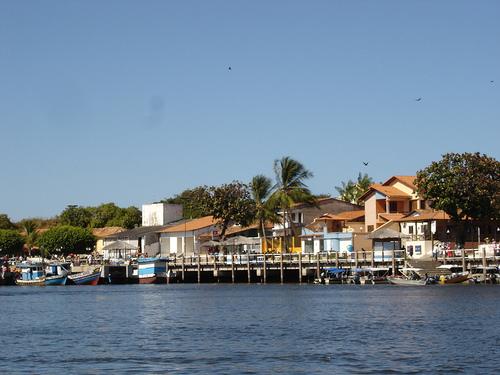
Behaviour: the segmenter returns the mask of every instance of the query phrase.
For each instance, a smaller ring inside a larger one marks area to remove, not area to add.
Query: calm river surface
[[[361,374],[498,373],[500,362],[500,286],[431,286],[427,287],[278,285],[109,285],[93,287],[78,286],[34,288],[0,287],[0,373],[58,374],[146,373],[201,374],[310,374],[357,373]]]

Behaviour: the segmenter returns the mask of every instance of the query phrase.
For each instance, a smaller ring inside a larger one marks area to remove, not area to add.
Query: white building
[[[183,213],[183,209],[182,205],[178,204],[156,203],[151,204],[146,204],[142,205],[142,227],[152,226],[156,226],[165,225],[172,222],[177,221],[182,219]]]

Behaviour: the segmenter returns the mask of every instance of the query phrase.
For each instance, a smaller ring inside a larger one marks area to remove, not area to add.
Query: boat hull
[[[45,281],[45,285],[48,286],[54,286],[61,285],[65,285],[67,281],[67,276],[65,275],[60,275],[62,276],[47,277]]]
[[[45,286],[45,277],[43,277],[33,280],[24,280],[20,279],[16,280],[16,284],[20,286]]]
[[[441,284],[455,284],[465,282],[469,279],[469,275],[468,274],[466,275],[462,275],[458,276],[448,279],[442,279],[438,282]]]
[[[394,278],[388,277],[387,279],[392,285],[407,286],[424,286],[428,284],[425,280],[415,280],[398,278]]]
[[[139,278],[138,281],[139,284],[151,284],[155,283],[156,279],[157,279],[156,276],[150,276],[152,277],[147,277]]]
[[[98,284],[100,276],[100,271],[89,274],[80,274],[72,275],[68,277],[75,285],[92,285],[94,286]]]

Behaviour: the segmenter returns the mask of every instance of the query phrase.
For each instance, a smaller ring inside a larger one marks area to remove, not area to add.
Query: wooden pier
[[[219,282],[240,283],[308,283],[319,277],[323,269],[332,267],[350,269],[386,267],[393,276],[400,268],[411,265],[412,260],[407,259],[404,250],[382,252],[382,256],[374,257],[372,251],[360,251],[348,254],[330,253],[306,254],[297,253],[277,254],[208,255],[201,255],[188,257],[180,256],[169,259],[168,268],[173,277],[171,282],[192,283],[215,283]],[[483,266],[486,273],[486,265],[498,265],[500,257],[496,256],[487,257],[485,253],[478,257],[477,250],[462,251],[461,256],[450,256],[446,254],[441,258],[436,260],[441,264],[462,264],[465,270],[472,267]]]

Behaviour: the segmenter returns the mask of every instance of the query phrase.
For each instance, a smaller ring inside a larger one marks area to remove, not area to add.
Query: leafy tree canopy
[[[206,203],[210,197],[209,187],[205,186],[199,186],[192,189],[187,189],[171,198],[167,198],[161,201],[162,203],[177,204],[181,204],[183,207],[183,217],[187,219],[192,218],[197,218],[209,215],[210,214]]]
[[[59,219],[61,224],[81,227],[85,228],[89,227],[96,228],[114,226],[118,226],[130,229],[141,224],[142,218],[141,211],[135,207],[122,208],[113,203],[105,203],[95,207],[87,207],[71,205],[69,206],[60,214]]]
[[[16,227],[11,221],[7,214],[0,214],[0,229],[15,229]]]
[[[89,229],[66,225],[61,225],[50,229],[39,236],[37,243],[40,247],[45,255],[49,254],[58,253],[65,255],[72,253],[87,253],[93,250],[96,242],[96,240]]]
[[[23,237],[15,230],[4,229],[0,229],[0,256],[11,255],[16,255],[22,253],[24,242]]]
[[[373,185],[373,179],[366,174],[362,174],[361,171],[358,176],[356,181],[349,180],[346,182],[341,182],[342,186],[336,186],[335,188],[340,195],[339,198],[344,201],[356,204],[358,203],[359,199],[369,188],[372,183]]]
[[[225,233],[229,224],[234,222],[243,226],[247,226],[254,222],[255,218],[255,204],[251,197],[248,186],[237,181],[234,181],[228,184],[225,184],[208,188],[208,195],[205,204],[208,214],[214,216],[214,218],[221,220],[221,237],[224,238]]]
[[[440,161],[433,162],[426,168],[417,172],[416,185],[420,196],[427,200],[431,200],[433,208],[442,210],[449,214],[453,220],[458,221],[465,218],[480,219],[500,219],[500,162],[495,159],[479,153],[449,153],[444,155]]]

